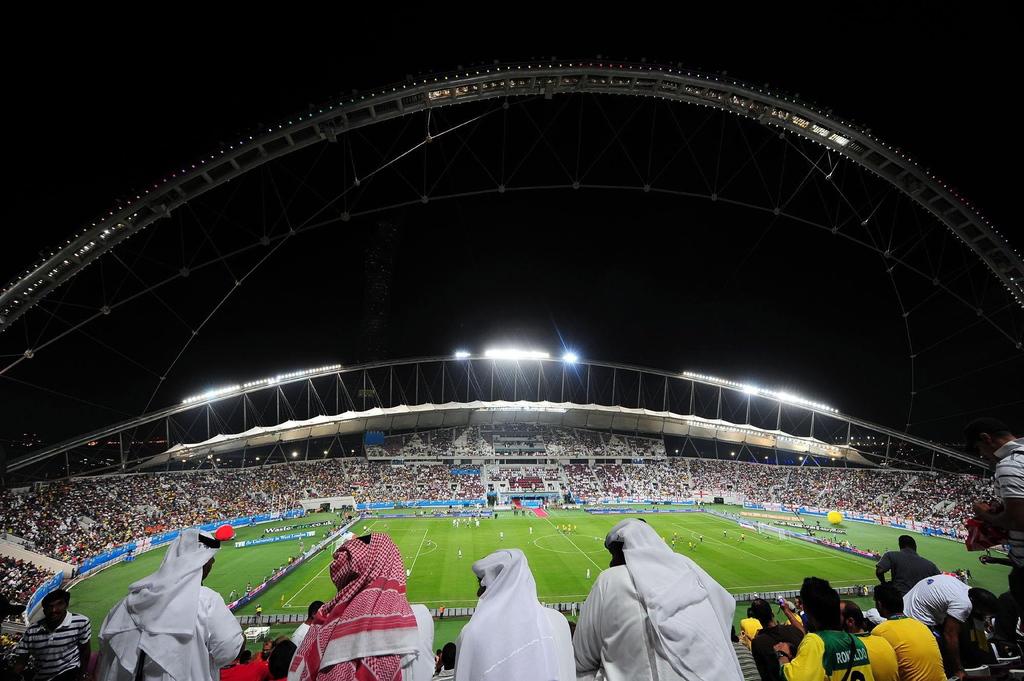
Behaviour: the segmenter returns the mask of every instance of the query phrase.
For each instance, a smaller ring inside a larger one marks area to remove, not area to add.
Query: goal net
[[[767,538],[782,540],[787,540],[787,535],[783,529],[762,523],[757,523],[757,530],[758,534]]]

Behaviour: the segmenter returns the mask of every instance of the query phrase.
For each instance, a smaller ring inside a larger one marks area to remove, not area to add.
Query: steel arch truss
[[[353,130],[440,106],[518,96],[540,95],[546,98],[573,93],[622,94],[657,98],[716,108],[743,116],[811,141],[881,177],[949,229],[977,256],[1013,297],[1017,305],[1024,306],[1024,262],[1003,236],[961,197],[903,153],[866,132],[808,104],[739,81],[649,65],[598,63],[588,62],[519,64],[444,75],[389,87],[343,101],[266,129],[181,169],[129,202],[74,234],[45,259],[24,270],[0,292],[0,332],[83,269],[117,245],[201,195],[265,163],[327,139],[332,141]]]

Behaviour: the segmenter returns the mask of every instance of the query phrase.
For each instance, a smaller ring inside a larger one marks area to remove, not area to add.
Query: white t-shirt
[[[904,614],[932,627],[941,625],[948,615],[961,622],[969,621],[972,605],[968,597],[970,587],[953,576],[940,574],[920,580],[904,597]]]
[[[291,636],[291,640],[298,648],[300,645],[309,630],[309,624],[304,622],[298,626]]]

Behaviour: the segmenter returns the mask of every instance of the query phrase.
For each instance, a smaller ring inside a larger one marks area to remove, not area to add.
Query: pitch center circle
[[[557,538],[562,541],[570,538],[565,535],[557,534],[552,534],[544,535],[535,539],[532,543],[539,549],[556,553],[569,554],[576,554],[580,553],[589,554],[606,552],[603,545],[599,548],[588,551],[580,547],[571,544],[567,547],[552,548],[551,546],[542,545],[541,541]],[[552,542],[543,542],[547,544]]]

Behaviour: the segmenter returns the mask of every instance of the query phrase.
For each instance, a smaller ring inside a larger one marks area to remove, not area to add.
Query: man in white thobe
[[[418,649],[414,660],[402,669],[402,681],[430,681],[433,677],[436,663],[434,649],[434,622],[429,610],[423,604],[412,604],[411,608],[416,620],[418,637]]]
[[[568,623],[563,614],[541,605],[537,598],[536,585],[525,556],[518,548],[497,551],[474,563],[472,568],[480,583],[478,605],[472,617],[460,633],[456,646],[455,681],[574,681],[572,645]]]
[[[214,681],[219,678],[219,669],[237,658],[244,642],[241,627],[218,593],[202,585],[212,566],[221,542],[195,529],[189,529],[181,532],[168,549],[159,570],[129,586],[129,595],[116,604],[104,620],[100,634],[101,651],[96,681]]]
[[[581,609],[573,640],[577,676],[579,680],[603,679],[609,681],[742,681],[743,676],[729,636],[736,602],[726,591],[689,558],[672,551],[649,525],[638,519],[628,519],[617,524],[607,536],[605,544],[612,556],[610,568],[599,574],[587,599]]]

